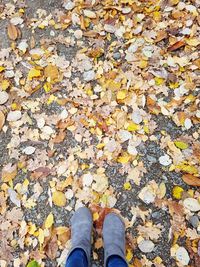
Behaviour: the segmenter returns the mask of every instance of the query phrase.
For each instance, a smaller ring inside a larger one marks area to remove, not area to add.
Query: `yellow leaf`
[[[149,62],[145,60],[141,60],[139,66],[142,70],[143,69],[147,67],[148,63]]]
[[[60,191],[55,191],[54,193],[53,191],[52,198],[54,205],[61,207],[65,206],[66,204],[66,198],[64,193]]]
[[[3,80],[1,84],[2,91],[3,89],[4,91],[8,89],[10,85],[10,82],[7,80]]]
[[[131,182],[127,182],[125,183],[124,184],[124,189],[127,190],[131,190],[132,188],[131,184],[129,183]]]
[[[179,186],[175,186],[173,189],[172,193],[174,198],[177,199],[181,199],[182,195],[182,194],[184,190],[183,188]]]
[[[44,232],[40,227],[39,231],[38,240],[41,245],[44,241]]]
[[[200,44],[200,40],[199,40],[196,38],[189,38],[191,39],[187,39],[186,42],[187,44],[191,46],[195,46],[195,47],[199,45]]]
[[[117,161],[120,163],[124,164],[129,162],[131,158],[132,157],[128,154],[124,154],[124,155],[119,157]]]
[[[45,221],[45,228],[49,228],[53,225],[54,221],[54,217],[52,213],[50,213],[47,217]]]
[[[52,87],[50,83],[48,82],[47,81],[44,85],[44,89],[47,94],[51,89]]]
[[[1,66],[0,67],[0,71],[1,73],[4,69],[5,71],[5,67]]]
[[[33,68],[29,71],[28,75],[28,79],[31,80],[36,77],[42,76],[41,75],[41,71]]]
[[[131,261],[133,257],[133,253],[132,253],[131,249],[127,249],[126,258],[129,263]]]
[[[158,84],[158,86],[163,84],[164,83],[164,79],[160,77],[155,77],[154,79],[157,86]]]
[[[182,149],[183,150],[188,148],[188,144],[184,142],[180,141],[175,141],[174,143],[176,147]]]
[[[5,166],[2,171],[2,181],[5,182],[9,182],[11,181],[16,177],[17,173],[17,166],[14,164],[15,165],[9,164]]]
[[[127,128],[127,130],[131,132],[136,131],[140,129],[139,125],[136,124],[132,122],[130,123],[129,124]]]
[[[196,174],[198,173],[198,169],[194,166],[191,166],[187,163],[181,163],[181,164],[174,166],[178,169],[179,169],[184,172],[191,174]]]
[[[28,232],[31,236],[32,235],[36,232],[37,229],[35,224],[30,223],[28,230]]]
[[[48,82],[53,82],[57,80],[59,76],[59,72],[57,66],[52,65],[48,65],[45,69],[44,71],[44,75],[48,80]]]
[[[52,94],[53,95],[50,95],[49,99],[47,101],[47,105],[50,105],[52,102],[57,100],[57,97]]]
[[[98,212],[94,212],[96,213],[93,213],[93,221],[97,221],[99,219],[99,215]]]
[[[117,95],[117,99],[120,100],[121,100],[125,99],[127,95],[127,91],[125,90],[120,90],[122,91],[118,91]]]

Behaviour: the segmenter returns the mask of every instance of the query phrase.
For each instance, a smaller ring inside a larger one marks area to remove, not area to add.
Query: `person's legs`
[[[65,267],[88,267],[87,257],[85,252],[84,251],[84,250],[78,248],[76,249],[71,253],[66,262],[66,263]]]

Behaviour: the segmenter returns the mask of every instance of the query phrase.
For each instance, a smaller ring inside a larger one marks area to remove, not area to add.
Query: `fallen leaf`
[[[5,122],[5,116],[3,112],[1,110],[0,113],[0,132],[3,127]]]
[[[184,174],[182,177],[183,181],[187,184],[193,186],[200,186],[200,178],[193,176],[195,175],[189,174]]]
[[[59,72],[57,66],[52,65],[48,65],[45,69],[44,71],[44,75],[48,80],[49,78],[49,82],[53,82],[57,80],[59,76]]]
[[[66,204],[66,198],[64,193],[60,191],[55,191],[54,193],[53,191],[52,198],[54,205],[61,207],[64,207]]]
[[[16,26],[10,23],[8,26],[7,30],[8,36],[11,40],[15,41],[18,37],[18,30]]]
[[[184,142],[180,141],[175,141],[174,143],[176,147],[181,149],[182,150],[187,149],[188,148],[188,144]]]
[[[179,40],[181,41],[178,41],[172,45],[168,48],[168,51],[172,52],[184,46],[185,46],[185,41],[183,40]]]
[[[47,228],[47,229],[51,227],[53,225],[54,221],[54,217],[52,213],[50,213],[47,217],[45,221],[45,228]]]
[[[58,249],[57,238],[55,234],[54,234],[52,238],[51,236],[51,239],[46,242],[46,246],[44,248],[45,251],[47,256],[51,259],[52,259],[52,260],[56,258],[57,253]]]
[[[2,181],[5,182],[9,182],[15,178],[17,174],[17,165],[15,164],[12,165],[12,163],[11,163],[7,164],[7,165],[3,167],[2,172]]]
[[[175,199],[181,199],[182,197],[182,193],[183,195],[184,189],[183,188],[179,186],[175,186],[172,191],[172,194]]]
[[[29,262],[26,267],[40,267],[39,263],[37,261],[33,260]]]
[[[34,68],[30,69],[30,70],[28,74],[28,79],[31,80],[34,78],[41,76],[41,71]]]

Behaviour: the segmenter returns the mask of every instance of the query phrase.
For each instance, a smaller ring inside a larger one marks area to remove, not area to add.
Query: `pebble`
[[[183,265],[186,266],[189,264],[190,258],[187,251],[184,247],[179,247],[176,252],[176,260]]]
[[[118,52],[117,52],[113,54],[113,58],[116,60],[120,59],[121,58],[121,54]]]
[[[153,212],[151,216],[153,217],[151,218],[157,219],[161,218],[161,213],[157,211],[155,212]]]
[[[95,74],[94,70],[89,70],[91,71],[87,71],[83,73],[83,77],[85,81],[89,81],[94,80],[95,76]]]
[[[167,166],[171,164],[172,162],[171,157],[170,159],[169,155],[165,154],[165,155],[160,157],[159,160],[160,164],[164,166]]]
[[[75,38],[77,39],[81,39],[83,35],[83,32],[80,30],[76,30],[74,33]]]
[[[186,198],[183,202],[184,207],[188,209],[193,212],[196,212],[200,210],[200,205],[199,201],[193,198]]]
[[[7,116],[7,121],[12,122],[18,121],[21,117],[22,116],[21,111],[15,110],[17,111],[10,111]]]
[[[8,93],[4,91],[0,91],[0,105],[2,105],[7,102],[7,101],[9,97]]]
[[[72,1],[68,1],[63,5],[66,10],[71,10],[75,7],[75,3]]]
[[[25,155],[30,155],[34,153],[36,149],[36,148],[32,146],[29,146],[23,149],[23,153],[27,154]]]
[[[147,253],[152,252],[155,246],[153,242],[150,240],[142,240],[138,245],[139,248],[142,252]]]
[[[194,215],[195,216],[191,216],[189,219],[189,221],[194,228],[197,228],[199,224],[199,220],[198,216]]]

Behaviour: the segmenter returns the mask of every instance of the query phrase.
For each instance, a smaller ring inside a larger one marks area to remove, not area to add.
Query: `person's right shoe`
[[[118,256],[124,260],[127,266],[128,266],[125,256],[125,225],[121,218],[116,214],[114,213],[109,213],[105,218],[103,226],[103,230],[104,250],[104,266],[106,267],[108,263],[108,261],[111,256]]]

